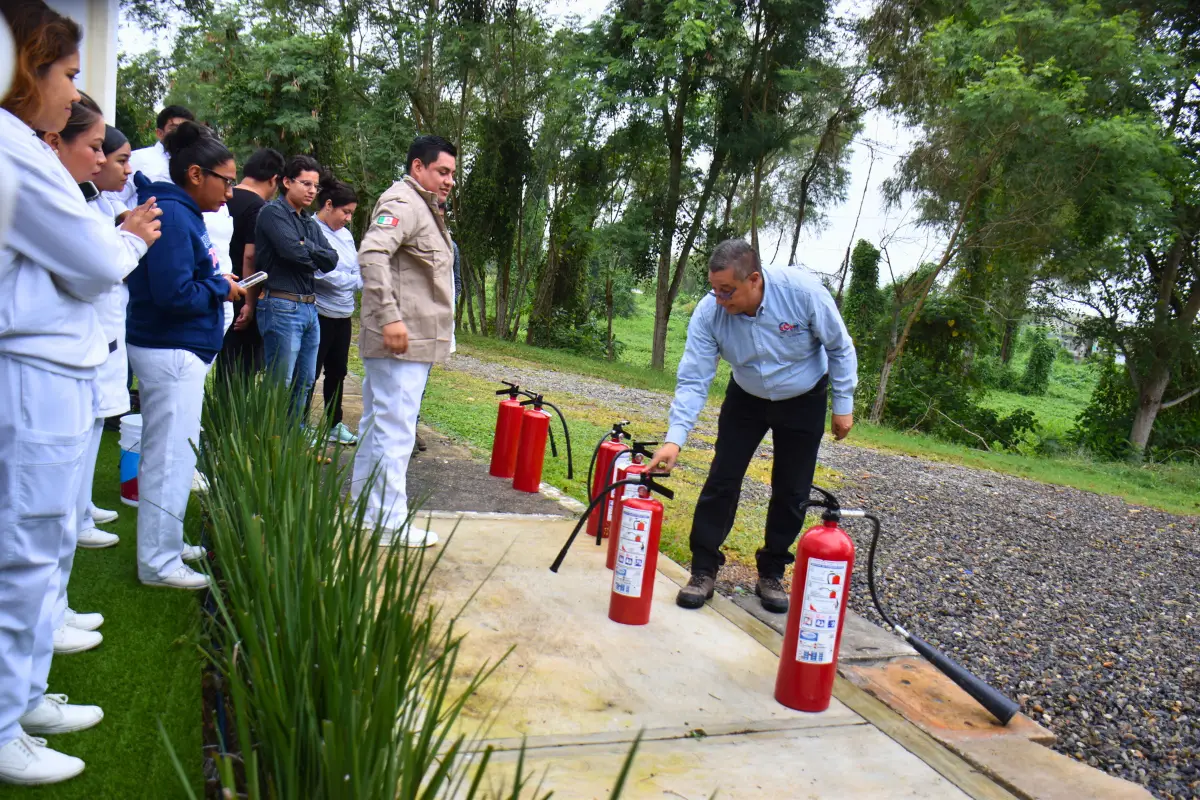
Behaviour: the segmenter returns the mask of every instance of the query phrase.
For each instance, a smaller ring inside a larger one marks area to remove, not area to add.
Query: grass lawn
[[[98,611],[105,615],[104,642],[94,651],[54,657],[49,684],[50,692],[68,694],[72,702],[101,705],[106,715],[103,722],[91,730],[47,738],[51,746],[83,759],[88,765],[83,775],[64,783],[40,788],[0,787],[0,797],[95,800],[106,798],[176,798],[184,794],[157,725],[161,720],[197,793],[201,793],[201,658],[197,649],[200,612],[197,593],[143,587],[136,578],[136,511],[119,503],[117,435],[106,432],[98,463],[94,501],[102,507],[120,511],[120,520],[103,528],[121,536],[118,546],[104,550],[78,550],[68,593],[73,608],[82,612]],[[194,541],[200,511],[194,499],[188,514],[190,539]]]
[[[1095,366],[1086,362],[1077,364],[1069,359],[1058,359],[1053,365],[1049,389],[1044,396],[1029,396],[1014,392],[991,389],[982,404],[1005,416],[1018,408],[1027,408],[1035,413],[1039,427],[1038,436],[1064,441],[1075,426],[1077,417],[1088,405],[1098,380]],[[1013,368],[1018,375],[1023,373],[1026,356],[1019,356],[1013,359]]]

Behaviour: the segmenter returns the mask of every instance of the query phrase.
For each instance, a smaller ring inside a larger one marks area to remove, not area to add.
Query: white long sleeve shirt
[[[328,242],[338,254],[338,265],[334,270],[324,273],[318,271],[314,273],[314,286],[316,297],[316,304],[319,314],[328,318],[347,318],[353,315],[355,304],[355,292],[361,291],[363,284],[358,262],[357,249],[349,228],[343,227],[334,233],[319,217],[315,217],[317,225]]]
[[[38,368],[79,379],[92,379],[109,354],[108,341],[92,304],[125,277],[113,255],[122,245],[115,227],[105,224],[90,210],[78,186],[49,147],[26,124],[6,110],[0,109],[0,150],[14,167],[19,184],[16,207],[18,215],[0,252],[0,353]]]
[[[708,389],[716,373],[719,357],[731,364],[733,378],[742,389],[756,397],[779,402],[808,392],[828,373],[835,415],[853,412],[853,397],[857,382],[857,362],[854,346],[830,293],[815,276],[798,268],[763,265],[760,271],[764,281],[763,300],[755,316],[728,313],[718,305],[711,292],[698,303],[690,320],[684,354],[678,368],[677,390],[670,409],[667,442],[683,446],[707,400]]]

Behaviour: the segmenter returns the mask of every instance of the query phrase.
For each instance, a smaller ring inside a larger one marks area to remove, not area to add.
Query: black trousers
[[[343,420],[342,396],[344,381],[348,371],[348,358],[352,335],[352,318],[332,318],[318,314],[320,337],[314,381],[315,392],[316,378],[324,374],[323,393],[326,413],[330,415],[330,423],[333,427]],[[311,394],[309,403],[311,407]]]
[[[230,327],[224,337],[222,349],[218,356],[216,373],[213,380],[221,380],[232,374],[240,374],[248,381],[263,369],[264,361],[263,341],[255,320],[245,330],[239,331]],[[242,310],[243,303],[235,302],[233,311],[235,320]]]
[[[760,577],[783,578],[785,566],[795,560],[790,552],[803,522],[794,511],[808,497],[814,474],[820,441],[824,432],[827,403],[827,377],[806,394],[780,401],[766,400],[747,394],[731,377],[719,416],[717,440],[709,474],[696,504],[690,540],[693,573],[704,572],[715,574],[726,559],[720,549],[732,528],[739,502],[743,480],[749,464],[768,429],[772,431],[774,451],[771,480],[772,493],[767,513],[765,543],[755,554]]]

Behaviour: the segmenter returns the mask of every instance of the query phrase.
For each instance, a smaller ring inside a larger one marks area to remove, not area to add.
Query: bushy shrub
[[[607,329],[606,322],[590,319],[582,324],[576,324],[565,314],[556,311],[549,327],[540,331],[536,341],[537,346],[559,349],[594,358],[607,358]],[[614,356],[619,359],[625,348],[625,344],[614,338]]]
[[[989,355],[976,358],[973,368],[976,377],[983,386],[1004,391],[1017,391],[1020,379],[1010,364],[1003,363],[997,355]]]
[[[1040,330],[1033,339],[1028,360],[1019,385],[1019,390],[1022,394],[1039,396],[1044,395],[1048,389],[1051,372],[1058,352],[1061,348],[1057,340],[1050,338],[1044,330]]]
[[[1070,441],[1102,458],[1123,459],[1130,455],[1131,446],[1128,438],[1131,431],[1138,400],[1126,369],[1110,360],[1099,367],[1100,377],[1089,404],[1079,416]],[[1184,403],[1159,413],[1155,420],[1148,445],[1147,454],[1152,460],[1183,456],[1200,461],[1200,395]],[[1176,383],[1187,385],[1197,377],[1186,372]]]
[[[925,362],[913,359],[903,363],[890,382],[884,421],[899,429],[924,431],[954,442],[978,449],[999,449],[1016,450],[1028,436],[1036,431],[1036,417],[1031,410],[1020,408],[1004,416],[979,404],[977,393],[969,389],[960,381],[951,381],[935,374]]]

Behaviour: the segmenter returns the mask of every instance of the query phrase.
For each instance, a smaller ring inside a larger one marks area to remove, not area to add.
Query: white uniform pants
[[[80,489],[77,500],[76,513],[77,524],[75,528],[78,534],[95,526],[90,511],[96,465],[103,432],[104,418],[95,420],[86,448],[81,474]],[[68,605],[67,588],[76,550],[77,534],[64,540],[64,548],[60,556],[60,566],[62,577],[53,611],[52,622],[54,631],[62,626]]]
[[[394,530],[402,526],[408,516],[406,475],[416,436],[416,424],[422,397],[431,367],[430,363],[404,361],[388,358],[368,358],[363,360],[366,374],[362,389],[363,412],[351,486],[352,497],[357,499],[361,492],[368,491],[367,520],[372,524],[382,516],[384,527]],[[367,486],[372,469],[379,468],[374,484]]]
[[[144,348],[130,345],[128,349],[131,366],[138,379],[141,410],[143,422],[138,481],[137,557],[139,578],[146,580],[165,578],[182,566],[184,522],[196,463],[195,447],[199,444],[205,381],[209,366],[195,354],[184,350]]]
[[[76,505],[86,449],[96,414],[94,381],[70,378],[29,366],[0,354],[0,747],[21,734],[18,719],[41,704],[53,651],[53,606],[59,590],[61,556],[68,543],[73,550],[76,533]]]

